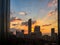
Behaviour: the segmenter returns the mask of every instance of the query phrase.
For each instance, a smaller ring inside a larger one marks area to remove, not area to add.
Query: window
[[[31,28],[30,26],[31,30],[30,28],[31,32],[34,32],[34,27],[38,25],[39,27],[40,25],[40,31],[44,34],[42,35],[46,34],[50,35],[51,34],[51,30],[53,27],[55,32],[54,33],[56,32],[57,34],[58,30],[58,9],[57,4],[58,6],[58,0],[50,0],[52,1],[48,0],[44,1],[40,0],[42,1],[38,0],[28,0],[30,1],[26,0],[11,0],[10,3],[10,28],[18,29],[19,31],[24,30],[24,33],[27,34],[28,32],[28,22],[30,22],[29,19],[31,19],[31,26],[30,24]]]
[[[57,41],[58,29],[58,0],[44,0],[46,1],[42,0],[10,0],[10,4],[9,6],[6,2],[5,4],[7,4],[7,7],[4,8],[8,11],[4,13],[3,14],[2,18],[4,18],[4,21],[1,21],[6,23],[7,24],[0,23],[3,24],[5,26],[8,26],[3,28],[5,29],[1,28],[1,29],[5,31],[6,33],[6,29],[7,27],[8,28],[7,32],[8,32],[13,35],[14,35],[18,38],[25,38],[29,39],[27,38],[36,39],[42,39],[48,41]],[[8,16],[9,10],[8,12],[9,8],[10,6],[10,20],[8,19],[9,15]],[[8,21],[9,22],[6,22],[6,18]],[[5,8],[9,7],[8,8],[8,9]],[[10,28],[9,26],[10,24]]]

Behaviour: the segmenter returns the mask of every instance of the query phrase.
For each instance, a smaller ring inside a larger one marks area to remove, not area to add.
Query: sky
[[[52,27],[56,29],[56,33],[58,29],[58,27],[57,29],[58,23],[57,18],[58,20],[57,15],[58,17],[57,10],[57,2],[58,4],[57,0],[10,0],[10,9],[11,15],[10,13],[10,18],[15,17],[21,19],[23,21],[27,22],[30,18],[34,21],[36,21],[34,25],[32,23],[33,26],[31,27],[34,27],[36,25],[42,26],[41,30],[44,30],[42,31],[44,34],[45,31],[49,32],[49,31]],[[47,27],[47,25],[48,25],[48,26]]]
[[[27,15],[26,16],[22,16],[18,14],[13,15],[15,16],[21,18],[23,18],[23,21],[25,19],[28,20],[30,18],[34,18],[35,19],[40,18],[41,19],[45,16],[46,16],[49,11],[54,9],[56,7],[50,8],[49,9],[47,5],[49,1],[50,0],[43,1],[45,0],[11,0],[11,10],[17,12],[15,13],[22,12],[23,11],[27,13]],[[17,16],[17,15],[18,15],[19,16]],[[27,18],[28,19],[26,19],[26,18]]]

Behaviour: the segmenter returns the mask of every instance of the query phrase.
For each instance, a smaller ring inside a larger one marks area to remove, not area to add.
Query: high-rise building
[[[51,28],[51,35],[52,37],[55,33],[55,28]]]
[[[56,32],[55,34],[54,32],[54,40],[57,40],[57,36],[58,37]]]
[[[32,33],[31,32],[31,30],[32,26],[31,28],[32,22],[30,18],[28,21],[28,34]]]
[[[55,32],[55,28],[52,28],[51,31],[51,38],[53,41],[57,39],[57,34]]]
[[[36,27],[35,25],[34,32],[35,33],[37,38],[41,38],[42,36],[42,34],[40,30],[40,26],[37,25]]]
[[[40,26],[35,26],[34,31],[35,32],[40,32]]]

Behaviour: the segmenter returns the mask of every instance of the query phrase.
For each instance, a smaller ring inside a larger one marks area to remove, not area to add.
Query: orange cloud
[[[45,27],[43,26],[49,26],[53,24],[46,24],[41,26]]]
[[[50,22],[50,24],[45,23],[47,24],[43,25],[45,22],[42,20],[37,19],[32,25],[32,32],[34,32],[34,28],[37,24],[38,25],[41,27],[40,29],[43,34],[48,33],[50,33],[52,27],[53,27],[56,28],[56,32],[57,32],[57,24],[54,23],[53,26]],[[14,22],[10,22],[10,28],[14,28],[20,30],[24,30],[24,34],[28,34],[28,25],[26,26],[27,25],[22,25],[18,23],[22,23],[24,21],[22,20],[23,21],[17,20],[12,21]],[[17,24],[16,26],[13,26],[13,24]],[[56,21],[56,23],[57,23],[57,22]],[[54,27],[54,26],[55,26],[56,27]]]

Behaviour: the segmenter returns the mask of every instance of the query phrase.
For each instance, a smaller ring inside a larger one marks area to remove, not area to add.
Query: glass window
[[[58,0],[10,0],[10,29],[9,32],[11,32],[13,35],[16,35],[17,37],[27,37],[27,38],[41,38],[45,40],[50,40],[50,41],[53,41],[54,40],[54,41],[57,40],[57,34],[58,34]],[[28,35],[30,35],[28,36]],[[29,37],[30,36],[30,37]]]

